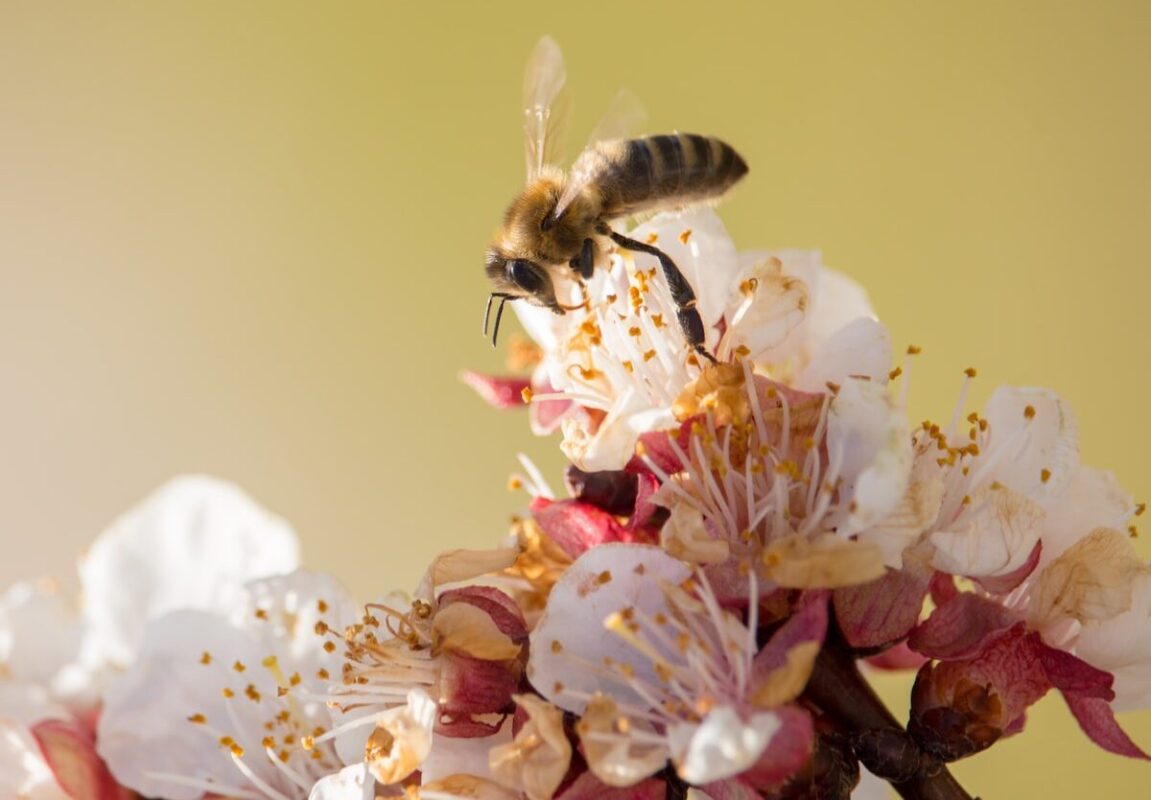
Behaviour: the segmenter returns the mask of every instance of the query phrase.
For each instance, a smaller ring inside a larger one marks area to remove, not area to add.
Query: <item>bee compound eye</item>
[[[543,286],[543,280],[539,272],[539,267],[529,261],[521,259],[509,261],[507,268],[509,280],[527,292],[533,294],[538,293]]]

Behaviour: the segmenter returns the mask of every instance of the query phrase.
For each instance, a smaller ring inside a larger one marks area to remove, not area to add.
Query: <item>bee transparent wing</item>
[[[523,89],[525,149],[528,182],[537,178],[545,166],[558,163],[562,156],[563,139],[571,104],[569,95],[564,90],[566,74],[562,52],[553,38],[545,36],[538,43],[526,63]]]
[[[630,138],[645,125],[647,117],[645,108],[636,96],[622,88],[613,99],[607,111],[593,130],[587,145],[571,167],[565,187],[552,216],[557,219],[595,176],[597,171],[597,161],[595,147],[599,142]]]

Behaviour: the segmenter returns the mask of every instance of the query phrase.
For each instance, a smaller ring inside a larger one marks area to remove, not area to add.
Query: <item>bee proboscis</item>
[[[486,271],[495,289],[488,298],[484,321],[486,336],[493,301],[500,299],[491,342],[496,343],[505,302],[520,299],[562,314],[580,307],[561,304],[556,291],[557,281],[590,279],[609,247],[649,253],[658,259],[677,310],[678,322],[690,347],[709,360],[715,361],[704,345],[705,330],[692,287],[669,256],[653,244],[637,241],[612,229],[610,222],[667,209],[680,208],[720,198],[749,170],[744,160],[731,146],[717,138],[687,133],[662,134],[629,139],[596,137],[578,157],[567,174],[554,165],[563,106],[557,105],[566,78],[562,55],[553,39],[546,37],[539,42],[527,64],[524,87],[525,141],[528,171],[526,186],[506,211],[502,227],[487,252]]]

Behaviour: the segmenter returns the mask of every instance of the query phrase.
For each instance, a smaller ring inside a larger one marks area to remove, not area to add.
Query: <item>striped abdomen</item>
[[[683,206],[719,198],[748,171],[747,164],[731,146],[716,138],[692,134],[673,134],[599,143],[596,147],[596,182],[604,199],[603,216],[610,217],[624,216],[671,206]]]

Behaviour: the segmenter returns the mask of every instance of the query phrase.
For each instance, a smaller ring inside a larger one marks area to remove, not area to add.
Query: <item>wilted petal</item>
[[[965,592],[938,606],[924,622],[912,631],[908,643],[913,650],[930,658],[945,660],[962,660],[976,657],[996,637],[1019,622],[1019,615],[998,603],[979,594]]]
[[[127,665],[137,650],[147,621],[174,609],[230,610],[240,596],[244,582],[262,576],[290,572],[299,564],[298,545],[294,532],[284,521],[259,507],[234,485],[206,477],[192,476],[175,479],[159,489],[103,531],[80,564],[80,575],[90,629],[86,645],[90,659]]]
[[[1092,741],[1107,751],[1132,758],[1151,759],[1144,751],[1140,749],[1120,727],[1109,704],[1102,699],[1069,694],[1064,694],[1064,699],[1082,729]]]
[[[759,361],[768,350],[781,344],[792,330],[802,321],[808,304],[808,287],[799,279],[784,273],[782,262],[773,256],[753,264],[741,274],[737,282],[739,292],[734,295],[726,313],[727,329],[717,349],[717,355],[721,360],[733,353]]]
[[[402,780],[418,769],[431,750],[433,734],[432,730],[436,716],[436,703],[422,690],[414,689],[408,693],[406,705],[397,707],[381,713],[376,717],[376,727],[365,745],[365,762],[370,773],[379,783],[390,784]]]
[[[692,504],[680,501],[674,504],[669,518],[660,531],[661,546],[670,554],[679,559],[694,564],[720,564],[726,562],[730,555],[730,546],[727,540],[717,537],[707,529],[702,513]]]
[[[905,636],[917,623],[921,614],[930,578],[930,570],[915,562],[909,562],[907,570],[887,570],[885,575],[875,581],[837,589],[833,594],[836,616],[844,636],[851,645],[858,648],[871,648],[890,645]]]
[[[614,515],[596,506],[574,499],[557,501],[537,500],[533,505],[533,517],[540,529],[572,558],[576,558],[589,549],[607,542],[618,542],[627,539],[627,534]]]
[[[882,555],[878,547],[870,543],[846,539],[833,533],[814,537],[796,535],[778,539],[770,543],[764,552],[763,559],[767,576],[780,586],[790,588],[813,589],[835,588],[865,583],[876,579],[885,573]]]
[[[796,611],[773,635],[753,659],[751,702],[760,709],[774,708],[789,702],[800,694],[805,687],[826,634],[828,620],[827,597],[825,592],[813,592],[805,595]]]
[[[491,749],[489,762],[493,777],[502,784],[523,792],[531,800],[550,800],[566,774],[571,761],[572,749],[564,728],[563,711],[533,695],[521,695],[514,698],[526,714],[528,720],[516,735],[512,743]]]
[[[456,774],[422,784],[420,788],[422,792],[455,798],[462,798],[466,800],[522,800],[520,795],[490,780],[470,774]]]
[[[1068,549],[1038,574],[1033,590],[1027,616],[1032,626],[1041,631],[1070,618],[1082,622],[1108,620],[1131,608],[1133,581],[1144,569],[1125,534],[1113,530],[1097,529]]]
[[[669,749],[648,723],[642,720],[632,720],[622,714],[613,699],[597,692],[588,702],[577,727],[584,755],[593,774],[607,786],[624,787],[636,785],[664,767],[670,754]]]

